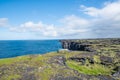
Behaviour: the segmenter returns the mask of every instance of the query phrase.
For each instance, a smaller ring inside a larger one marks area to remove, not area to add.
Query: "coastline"
[[[63,44],[63,49],[69,49],[68,51],[66,50],[61,50],[40,55],[36,54],[34,55],[30,55],[20,56],[12,58],[0,59],[0,80],[13,80],[11,79],[20,80],[60,80],[58,79],[65,80],[71,80],[69,79],[76,80],[80,80],[78,79],[84,80],[84,79],[88,80],[92,79],[93,80],[119,80],[120,78],[119,74],[120,70],[120,58],[119,60],[120,54],[120,43],[120,39],[115,39],[109,40],[109,38],[106,42],[106,40],[91,40],[80,40],[64,41],[68,43]],[[87,45],[86,43],[87,41]]]

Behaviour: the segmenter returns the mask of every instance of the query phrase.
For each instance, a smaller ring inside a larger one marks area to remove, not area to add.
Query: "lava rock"
[[[78,77],[72,76],[65,77],[61,75],[58,75],[53,78],[49,80],[83,80],[79,78]]]
[[[76,42],[68,40],[63,40],[61,42],[62,44],[62,48],[65,49],[73,50],[74,52],[74,50],[79,51],[93,51],[93,49],[87,48],[85,48],[91,46],[87,43],[84,43]]]
[[[101,64],[105,65],[109,65],[113,63],[114,62],[112,58],[110,57],[104,56],[100,56]]]
[[[86,58],[73,57],[72,57],[68,59],[78,62],[82,62],[83,66],[86,62]]]
[[[94,64],[95,62],[93,58],[88,58],[89,63]]]
[[[55,56],[51,58],[50,63],[56,63],[60,65],[65,66],[66,65],[65,61],[66,63],[66,58],[63,56]]]
[[[86,62],[87,59],[89,62],[89,63],[94,64],[94,62],[95,62],[93,58],[87,57],[70,57],[69,60],[74,60],[72,61],[80,62],[84,65]]]
[[[95,50],[93,48],[89,47],[85,47],[85,51],[91,52],[95,52]]]
[[[116,72],[113,74],[113,77],[119,78],[120,80],[120,71]]]
[[[118,66],[113,70],[117,71],[113,74],[113,77],[120,78],[120,66]]]
[[[34,74],[27,73],[23,73],[23,75],[21,79],[19,80],[37,80]]]
[[[97,77],[101,80],[116,80],[110,76],[105,76],[101,75]]]
[[[120,66],[118,66],[113,70],[117,71],[120,71]]]

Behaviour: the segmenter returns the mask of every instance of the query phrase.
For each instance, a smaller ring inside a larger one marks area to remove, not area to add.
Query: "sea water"
[[[2,40],[4,41],[0,41],[0,58],[7,58],[19,56],[33,54],[44,54],[49,52],[56,51],[60,49],[61,49],[61,42],[60,44],[59,40]]]

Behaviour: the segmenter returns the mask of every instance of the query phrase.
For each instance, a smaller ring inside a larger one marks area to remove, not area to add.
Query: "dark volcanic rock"
[[[23,75],[21,79],[19,80],[37,80],[34,74],[27,73],[23,73]]]
[[[120,66],[118,66],[113,70],[117,71],[113,74],[113,77],[120,78]]]
[[[87,48],[91,45],[84,43],[80,43],[69,40],[63,40],[61,41],[62,45],[62,48],[65,49],[73,50],[82,51],[93,51],[93,49],[89,48]]]
[[[73,57],[72,57],[68,59],[78,62],[82,62],[83,66],[86,62],[86,58]]]
[[[110,76],[103,76],[101,75],[97,77],[101,80],[116,80]]]
[[[65,77],[61,75],[58,75],[53,78],[49,80],[83,80],[79,78],[78,77],[72,76]]]
[[[119,78],[120,80],[120,71],[116,72],[113,74],[113,77]]]
[[[90,39],[91,40],[87,39],[89,40],[60,40],[61,44],[62,44],[62,48],[65,49],[73,50],[84,51],[95,52],[96,50],[95,49],[90,47],[93,43],[93,45],[96,44],[100,44],[97,46],[101,47],[100,46],[106,47],[113,44],[116,45],[120,44],[120,39],[114,39],[116,38],[112,39],[92,39],[94,40]],[[120,50],[114,50],[118,52]]]
[[[119,59],[120,55],[120,52],[116,53],[116,55]]]
[[[112,64],[114,62],[112,58],[110,57],[104,56],[100,56],[101,64],[106,65]]]
[[[63,56],[55,56],[50,59],[50,63],[56,63],[60,65],[65,66],[66,65],[65,61],[66,63],[66,58]]]
[[[89,63],[94,64],[94,59],[89,57],[71,57],[68,59],[78,62],[80,62],[84,65],[86,62],[87,59],[89,61]]]
[[[95,52],[95,50],[90,47],[85,47],[85,49],[83,50],[91,52]]]
[[[89,63],[94,64],[95,62],[93,58],[88,58]]]
[[[117,71],[120,71],[120,66],[118,66],[113,70]]]

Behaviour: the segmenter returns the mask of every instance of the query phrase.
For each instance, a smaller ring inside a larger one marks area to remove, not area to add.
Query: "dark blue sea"
[[[7,58],[19,56],[23,55],[36,54],[44,54],[49,52],[56,51],[60,49],[61,49],[61,42],[60,44],[59,40],[7,40],[9,41],[6,40],[4,41],[0,41],[0,58]]]

